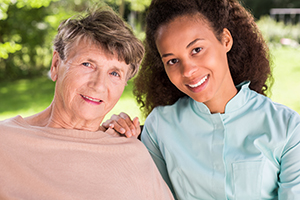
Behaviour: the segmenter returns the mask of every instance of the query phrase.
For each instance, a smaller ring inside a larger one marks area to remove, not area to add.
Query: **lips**
[[[208,76],[207,74],[205,77],[201,79],[198,83],[194,84],[188,84],[189,87],[195,88],[201,85],[207,80]]]
[[[97,99],[90,97],[80,94],[81,97],[86,101],[87,101],[91,103],[99,104],[104,101],[101,101],[103,100]]]
[[[209,75],[207,75],[205,76],[199,80],[199,81],[188,84],[185,85],[190,89],[188,90],[191,90],[193,92],[197,93],[200,92],[205,89],[208,83],[209,79]]]

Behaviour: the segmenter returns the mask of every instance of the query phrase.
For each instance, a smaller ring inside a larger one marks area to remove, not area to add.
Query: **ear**
[[[231,49],[233,44],[233,40],[232,36],[230,32],[227,28],[224,28],[223,31],[222,38],[222,42],[224,46],[225,47],[227,52],[229,52]]]
[[[51,74],[51,79],[54,81],[56,81],[58,76],[58,72],[61,61],[61,59],[58,52],[56,51],[53,52],[52,62],[50,70]]]

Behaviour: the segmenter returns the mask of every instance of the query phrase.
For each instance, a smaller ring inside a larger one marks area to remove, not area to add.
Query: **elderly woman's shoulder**
[[[17,116],[1,120],[0,121],[0,127],[9,126],[17,126],[24,123],[22,122],[26,122],[24,120],[24,118],[23,118],[19,115],[17,115]]]
[[[147,150],[142,142],[138,139],[133,136],[134,137],[128,138],[126,137],[122,134],[120,134],[113,129],[110,128],[105,131],[102,131],[106,133],[107,137],[107,139],[111,140],[114,143],[119,144],[117,143],[124,145],[134,145],[133,149],[134,148],[138,148],[143,149],[147,151]],[[140,127],[143,128],[143,126]]]

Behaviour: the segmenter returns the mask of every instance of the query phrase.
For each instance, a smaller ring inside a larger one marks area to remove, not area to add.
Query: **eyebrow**
[[[188,48],[192,45],[196,43],[196,42],[200,40],[204,40],[205,39],[197,38],[196,39],[189,43],[186,48]]]
[[[205,40],[201,38],[196,38],[196,39],[189,43],[186,47],[187,48],[188,48],[192,45],[196,43],[196,42],[200,40]],[[175,54],[169,53],[165,54],[164,53],[161,57],[161,58],[171,56]]]
[[[125,73],[125,70],[121,67],[114,65],[113,65],[112,69],[120,72]],[[98,62],[97,61],[90,58],[88,58],[87,61],[92,62],[97,64]]]
[[[87,61],[94,63],[98,63],[96,61],[90,58],[87,58]]]
[[[112,68],[113,70],[123,73],[125,73],[125,70],[122,68],[114,65]]]
[[[170,56],[174,55],[171,53],[167,53],[169,54],[163,54],[161,57],[161,58]]]

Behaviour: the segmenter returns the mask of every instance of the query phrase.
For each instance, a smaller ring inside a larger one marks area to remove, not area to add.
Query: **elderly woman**
[[[56,82],[54,98],[50,106],[40,113],[26,118],[19,116],[0,122],[0,199],[62,199],[66,200],[71,199],[136,200],[162,200],[173,199],[167,186],[161,177],[147,150],[142,143],[135,139],[127,139],[118,135],[111,129],[106,130],[99,126],[105,116],[118,101],[128,80],[136,74],[144,52],[141,42],[135,38],[128,26],[113,12],[108,9],[99,9],[77,19],[69,19],[61,23],[54,44],[54,50],[51,68],[51,79]]]

